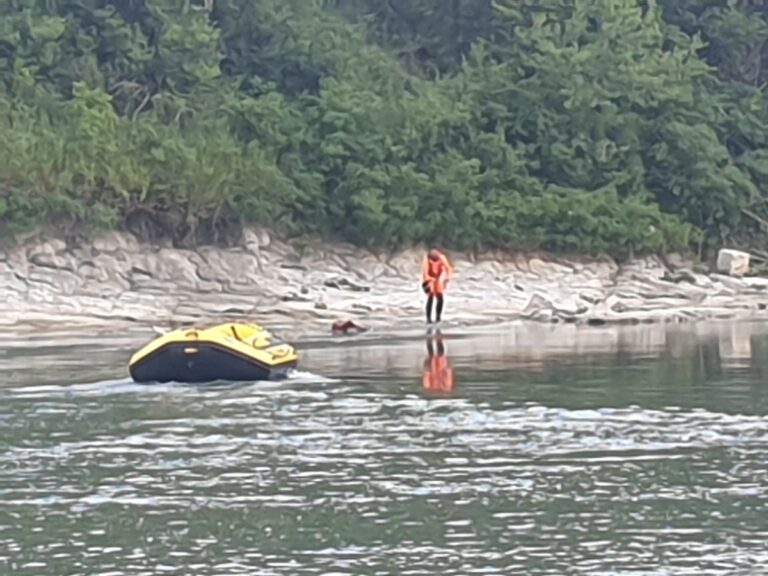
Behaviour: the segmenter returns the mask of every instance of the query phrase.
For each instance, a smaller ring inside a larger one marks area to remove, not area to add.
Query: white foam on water
[[[287,380],[292,383],[303,384],[321,384],[338,383],[340,380],[319,375],[308,371],[292,370],[288,375]]]
[[[5,388],[4,392],[18,398],[39,398],[85,396],[101,396],[119,394],[129,394],[142,392],[150,388],[145,385],[138,384],[127,378],[122,379],[106,380],[94,382],[63,385],[35,385]],[[156,391],[164,386],[168,390],[169,385],[156,386],[151,389]]]
[[[285,383],[306,385],[315,384],[328,384],[340,381],[307,371],[290,371],[285,380],[275,381],[259,381],[238,383],[218,382],[207,384],[192,384],[177,382],[144,384],[135,382],[129,378],[105,380],[93,382],[62,385],[53,384],[10,387],[3,389],[2,393],[18,398],[48,398],[106,396],[123,394],[164,393],[177,393],[184,389],[191,390],[218,389],[233,386],[255,386],[281,388]]]

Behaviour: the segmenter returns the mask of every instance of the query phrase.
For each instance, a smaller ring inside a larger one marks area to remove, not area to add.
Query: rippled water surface
[[[558,327],[501,328],[472,334],[449,328],[429,343],[422,334],[304,342],[301,371],[286,382],[207,386],[133,384],[126,376],[126,360],[148,334],[78,339],[65,335],[27,340],[0,339],[0,573],[19,575],[357,575],[588,574],[592,575],[761,574],[768,571],[768,331],[758,324],[721,325],[667,329],[653,326],[611,330]]]

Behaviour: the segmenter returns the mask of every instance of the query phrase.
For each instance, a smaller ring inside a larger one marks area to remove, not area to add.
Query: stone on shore
[[[721,249],[718,254],[717,263],[717,268],[719,272],[734,276],[740,277],[745,275],[749,272],[750,264],[750,256],[748,253],[731,249]]]

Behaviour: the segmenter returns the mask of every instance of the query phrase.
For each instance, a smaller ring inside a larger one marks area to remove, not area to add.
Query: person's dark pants
[[[443,309],[444,301],[443,293],[437,294],[430,293],[427,299],[426,306],[426,310],[427,322],[431,323],[432,314],[432,310],[435,300],[437,304],[436,309],[436,321],[440,322]]]

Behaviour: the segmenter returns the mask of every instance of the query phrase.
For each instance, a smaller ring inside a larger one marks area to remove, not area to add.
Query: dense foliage
[[[428,241],[456,248],[511,247],[613,253],[760,241],[768,224],[768,199],[761,183],[768,174],[768,138],[766,106],[768,7],[760,0],[566,0],[555,2],[489,0],[0,0],[0,227],[9,231],[49,222],[72,230],[84,224],[128,228],[151,238],[170,237],[178,244],[233,240],[243,222],[261,222],[292,233],[321,233],[368,245],[389,246]]]

